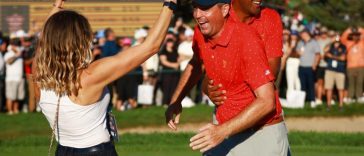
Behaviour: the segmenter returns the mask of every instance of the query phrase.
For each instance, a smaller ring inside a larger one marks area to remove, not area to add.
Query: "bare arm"
[[[105,86],[138,66],[144,62],[150,57],[159,51],[159,48],[164,38],[173,13],[168,7],[163,7],[160,15],[158,19],[154,25],[145,41],[141,44],[137,46],[129,48],[121,53],[113,56],[98,60],[91,64],[82,74],[83,86],[88,86],[86,85],[92,84],[97,88],[101,89]]]
[[[12,56],[14,57],[10,57],[10,58],[6,60],[6,63],[11,65],[12,64],[20,57],[18,56]]]
[[[228,130],[227,131],[227,136],[230,136],[238,133],[254,126],[255,125],[265,117],[269,114],[275,110],[275,100],[274,87],[273,83],[268,83],[258,88],[254,91],[256,98],[253,102],[247,109],[231,120],[221,125],[222,129]]]
[[[275,110],[275,103],[274,86],[272,82],[263,85],[258,88],[254,91],[256,98],[250,106],[235,117],[221,125],[217,125],[209,124],[199,130],[199,133],[190,139],[191,143],[190,142],[190,146],[194,150],[200,149],[200,152],[204,152],[214,147],[220,143],[226,138],[233,135],[243,131],[256,125],[256,123],[260,121],[269,114]]]
[[[316,70],[320,61],[321,57],[320,53],[316,53],[315,56],[313,66],[312,65],[313,70]]]
[[[179,103],[183,100],[183,99],[191,89],[198,81],[201,78],[202,74],[202,64],[195,54],[187,66],[180,79],[177,87],[172,97],[171,102],[170,104]]]
[[[176,124],[180,123],[179,122],[180,115],[182,111],[182,107],[181,102],[186,95],[191,89],[198,81],[201,78],[202,74],[202,63],[198,59],[195,54],[194,56],[190,62],[187,66],[180,79],[177,87],[171,99],[170,105],[169,106],[165,113],[166,121],[166,122],[171,129],[176,130],[177,130]]]
[[[276,57],[274,58],[269,58],[268,60],[269,66],[272,72],[274,72],[274,76],[277,77],[278,77],[278,75],[280,71],[281,61],[281,57]]]
[[[14,51],[15,55],[7,59],[6,58],[6,63],[11,65],[12,64],[19,58],[21,57],[21,53],[22,52],[18,51],[18,49],[13,46],[12,47],[12,51]]]
[[[226,94],[226,90],[220,90],[221,87],[222,89],[222,85],[220,84],[213,85],[213,80],[208,79],[208,77],[205,77],[202,84],[202,90],[211,100],[215,105],[220,105],[224,103],[224,101],[228,98],[224,95]],[[288,57],[289,56],[285,57],[287,55],[285,55],[283,56],[283,60],[280,58],[282,57],[270,58],[268,60],[269,66],[271,70],[272,71],[274,72],[274,76],[277,77],[281,69],[281,60],[282,60],[284,65],[286,60]]]

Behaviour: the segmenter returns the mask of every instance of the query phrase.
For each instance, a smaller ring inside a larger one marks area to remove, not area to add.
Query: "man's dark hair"
[[[108,38],[111,33],[113,33],[113,30],[111,28],[107,28],[106,30],[105,28],[104,34],[105,38]]]

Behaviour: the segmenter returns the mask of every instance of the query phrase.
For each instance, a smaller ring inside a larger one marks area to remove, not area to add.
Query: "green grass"
[[[337,104],[332,107],[331,111],[328,112],[326,109],[326,105],[320,105],[315,108],[310,108],[308,104],[306,104],[304,108],[300,109],[292,109],[284,108],[284,112],[286,117],[319,117],[317,116],[324,117],[334,117],[353,116],[360,116],[364,115],[364,104],[353,103],[355,104],[345,105],[344,106],[344,111],[340,112]]]
[[[45,155],[48,149],[50,134],[51,131],[49,125],[44,116],[40,113],[33,113],[31,114],[22,114],[11,116],[0,114],[0,156],[18,156],[27,155],[32,156]],[[363,155],[364,151],[364,133],[358,133],[351,134],[335,133],[296,132],[295,132],[290,132],[289,137],[293,156],[349,156]],[[188,146],[188,140],[194,134],[190,133],[157,133],[153,134],[125,134],[121,136],[121,142],[117,143],[116,147],[119,155],[136,156],[161,156],[165,155],[184,156],[197,156],[202,154],[191,150]],[[123,112],[115,112],[119,128],[125,128],[141,126],[160,126],[165,125],[164,116],[164,107],[151,107],[151,108],[141,109]],[[355,104],[346,107],[345,113],[334,110],[330,112],[326,112],[324,108],[320,107],[313,109],[309,108],[299,109],[285,109],[286,117],[340,116],[351,116],[364,115],[364,105]],[[211,121],[211,114],[214,108],[203,105],[183,110],[181,123],[194,123],[207,122]]]
[[[118,127],[127,127],[148,126],[154,126],[165,125],[165,118],[164,113],[166,109],[167,108],[161,107],[149,107],[151,108],[138,109],[122,112],[114,112],[113,114],[116,116]],[[198,106],[186,109],[183,109],[181,121],[181,123],[196,123],[207,122],[211,121],[212,117],[213,108],[205,105],[198,105]]]
[[[333,133],[296,132],[291,132],[289,136],[291,147],[292,155],[303,156],[351,156],[361,155],[364,151],[364,134],[360,133],[353,134]],[[118,142],[116,146],[119,155],[136,156],[162,156],[166,155],[183,156],[197,156],[201,154],[191,150],[188,146],[188,140],[194,134],[190,133],[156,133],[152,134],[125,134],[121,136],[121,142]],[[18,137],[10,139],[0,139],[0,149],[2,149],[0,155],[9,156],[27,155],[31,156],[44,155],[47,153],[49,142],[49,137],[46,135],[29,135],[22,137]]]
[[[45,117],[40,113],[33,113],[29,114],[21,114],[10,116],[4,114],[0,114],[0,138],[10,138],[14,136],[25,136],[31,134],[48,134],[50,130],[49,125],[46,121]],[[127,128],[143,126],[164,126],[165,124],[164,112],[166,108],[160,107],[151,107],[149,108],[139,109],[122,112],[114,112],[117,120],[117,124],[119,128]],[[364,115],[364,104],[352,104],[354,105],[345,106],[345,112],[340,112],[334,107],[333,111],[327,112],[323,106],[318,106],[320,107],[314,109],[306,107],[302,109],[284,109],[285,117],[315,117],[320,116],[329,117],[352,116],[357,116]],[[213,111],[213,107],[211,107],[204,105],[199,105],[192,108],[184,109],[182,113],[181,123],[193,123],[210,122],[212,118],[211,115]]]

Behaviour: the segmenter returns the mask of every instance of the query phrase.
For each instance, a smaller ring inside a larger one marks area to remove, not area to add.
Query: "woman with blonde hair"
[[[41,108],[51,127],[54,135],[58,143],[56,155],[95,155],[112,156],[117,155],[115,148],[111,141],[106,119],[107,109],[110,98],[106,85],[112,82],[130,71],[141,64],[151,56],[158,52],[164,38],[174,10],[176,5],[176,0],[165,0],[161,13],[149,35],[143,43],[137,46],[128,49],[114,56],[108,57],[92,62],[91,44],[93,39],[91,27],[87,19],[82,15],[74,11],[68,10],[62,10],[63,4],[63,0],[56,0],[54,7],[50,15],[45,24],[41,34],[37,53],[35,57],[33,78],[35,78],[36,91],[37,99]]]

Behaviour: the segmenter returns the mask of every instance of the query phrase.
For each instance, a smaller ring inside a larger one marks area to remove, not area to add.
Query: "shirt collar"
[[[217,45],[226,47],[230,41],[232,37],[234,30],[236,26],[236,22],[233,20],[232,20],[230,16],[228,16],[226,21],[223,27],[223,31],[220,36],[214,39],[207,39],[207,41],[210,45],[212,47],[216,47]]]

